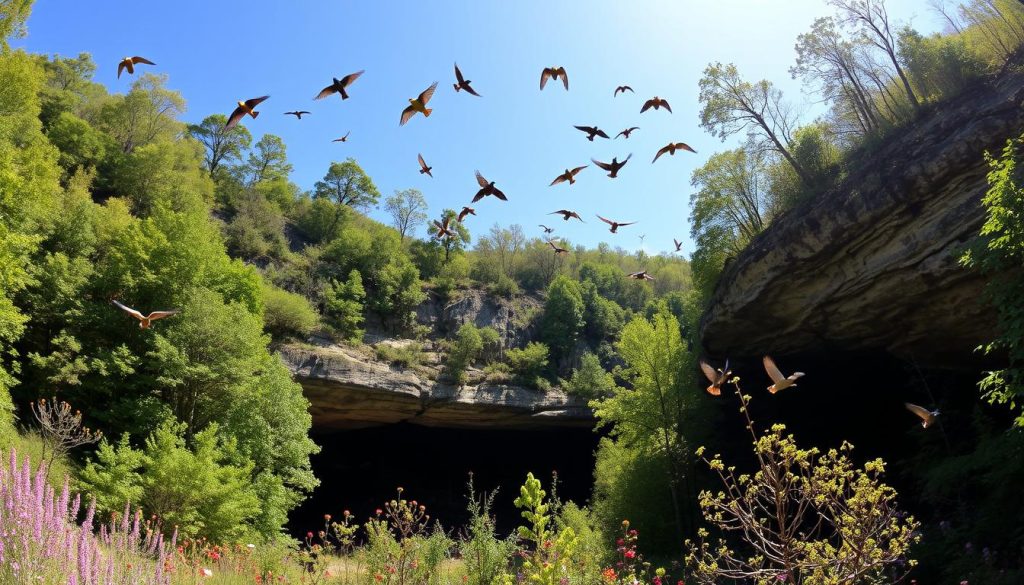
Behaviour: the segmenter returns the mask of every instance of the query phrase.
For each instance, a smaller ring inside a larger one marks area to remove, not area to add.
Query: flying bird
[[[579,215],[574,211],[563,209],[552,212],[548,214],[560,214],[563,216],[563,220],[567,222],[570,218],[574,218],[586,224]]]
[[[432,178],[432,172],[431,174],[432,167],[428,166],[421,154],[418,154],[418,161],[421,167],[419,171],[420,174],[426,174]]]
[[[673,242],[675,246],[675,252],[679,252],[681,251],[682,243],[676,239],[674,238],[673,237]]]
[[[342,137],[332,140],[332,142],[347,142],[348,136],[350,135],[350,131],[349,131]]]
[[[577,129],[587,134],[587,139],[593,143],[595,136],[599,136],[608,140],[609,136],[603,131],[596,127],[586,126],[573,126]]]
[[[345,100],[350,98],[346,90],[351,84],[363,74],[365,70],[361,70],[357,72],[349,74],[340,79],[332,78],[332,83],[320,91],[314,99],[318,100],[326,98],[335,93],[339,93],[342,99]]]
[[[684,150],[693,153],[697,153],[694,149],[685,143],[680,142],[678,143],[670,143],[657,151],[656,155],[652,161],[652,164],[662,155],[666,153],[673,157],[677,150]]]
[[[543,90],[549,78],[550,80],[557,81],[560,77],[566,90],[569,90],[569,82],[567,74],[564,67],[552,67],[543,69],[540,81],[540,90]]]
[[[726,360],[724,369],[716,369],[704,360],[700,360],[700,368],[711,383],[707,388],[707,392],[715,397],[721,395],[721,386],[728,381],[731,372],[729,368],[728,360]]]
[[[425,107],[435,92],[438,82],[434,82],[433,84],[421,93],[417,98],[408,100],[410,104],[402,111],[400,122],[400,126],[405,124],[418,112],[422,113],[426,118],[430,116],[432,109]]]
[[[616,222],[605,218],[597,214],[597,216],[600,220],[610,225],[610,233],[617,233],[618,228],[634,224],[638,222]]]
[[[260,113],[255,111],[255,107],[270,97],[270,95],[237,102],[237,106],[230,115],[224,129],[230,129],[237,125],[246,114],[250,115],[254,120]]]
[[[620,136],[624,136],[627,140],[629,138],[632,132],[639,129],[638,127],[631,127],[622,131],[616,135],[615,139],[616,139]]]
[[[627,85],[617,86],[613,93],[613,97],[617,97],[618,94],[627,91],[632,92],[630,93],[635,93],[631,87]]]
[[[582,166],[571,169],[566,169],[565,172],[554,179],[549,186],[553,186],[560,183],[567,181],[570,185],[575,183],[575,177],[579,172],[587,167],[587,165]]]
[[[174,315],[181,311],[177,309],[171,310],[152,311],[149,315],[144,315],[140,312],[121,303],[115,299],[110,300],[117,307],[139,321],[139,327],[142,329],[149,329],[153,321]]]
[[[652,281],[656,279],[645,271],[638,271],[640,272],[629,273],[628,278],[640,280]]]
[[[457,83],[453,84],[456,92],[464,90],[468,93],[478,97],[482,97],[471,87],[471,81],[464,79],[463,74],[456,63],[454,68],[457,81]]]
[[[478,183],[481,187],[472,200],[474,203],[486,196],[492,195],[503,201],[508,201],[504,193],[495,187],[495,183],[492,181],[488,182],[481,174],[478,170],[475,174]]]
[[[672,111],[668,101],[655,96],[655,97],[646,101],[643,105],[640,112],[642,113],[653,107],[656,111],[657,110],[663,107],[670,113],[672,113]]]
[[[469,215],[476,215],[475,209],[467,206],[464,206],[457,216],[457,222],[462,223],[465,217]]]
[[[641,242],[641,247],[643,246],[645,238],[646,238],[646,234],[642,234],[638,236]]]
[[[906,408],[921,419],[921,426],[926,429],[933,425],[940,413],[938,410],[930,411],[923,407],[910,403],[905,403]]]
[[[605,163],[592,158],[592,162],[604,170],[609,171],[608,177],[612,178],[616,178],[619,171],[628,161],[632,157],[632,153],[620,162],[615,158],[609,163]]]
[[[763,356],[763,364],[768,376],[772,379],[773,384],[767,388],[770,393],[774,394],[791,386],[796,386],[796,380],[805,375],[803,372],[795,372],[787,377],[779,370],[774,361],[770,356]]]
[[[568,254],[569,250],[558,246],[549,240],[547,243],[551,246],[556,256],[559,255]]]
[[[551,228],[542,224],[538,224],[543,230],[545,234],[549,234],[553,232],[555,228]]]
[[[307,111],[287,111],[289,112],[284,112],[285,115],[293,115],[299,120],[301,120],[302,116],[305,115],[311,114],[311,112]]]
[[[446,216],[440,221],[434,219],[433,224],[438,230],[434,237],[439,239],[445,237],[455,237],[457,234],[450,229],[450,216]]]
[[[125,69],[130,74],[134,74],[134,65],[139,64],[157,65],[151,61],[140,56],[134,56],[132,57],[126,57],[119,62],[118,66],[117,77],[119,78]]]

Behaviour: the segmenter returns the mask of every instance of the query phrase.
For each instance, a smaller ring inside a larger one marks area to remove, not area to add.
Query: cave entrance
[[[588,428],[572,428],[529,430],[492,430],[437,428],[400,423],[364,429],[319,433],[314,429],[313,438],[322,450],[312,458],[313,470],[322,483],[290,516],[288,528],[291,535],[302,538],[307,531],[317,531],[322,527],[324,513],[340,518],[343,510],[350,510],[360,525],[388,500],[395,498],[398,485],[405,489],[403,496],[427,506],[427,512],[448,531],[461,529],[466,524],[467,482],[471,471],[477,492],[498,490],[494,509],[500,533],[509,534],[521,519],[513,503],[528,471],[540,478],[549,494],[553,471],[558,477],[558,495],[561,500],[583,504],[589,500],[593,483],[594,455],[600,435]]]

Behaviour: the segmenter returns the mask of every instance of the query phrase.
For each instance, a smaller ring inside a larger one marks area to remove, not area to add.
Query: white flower
[[[208,578],[213,576],[213,571],[207,568],[201,568],[201,573],[203,576]]]

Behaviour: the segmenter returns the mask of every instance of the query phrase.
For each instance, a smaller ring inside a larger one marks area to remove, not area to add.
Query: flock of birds
[[[767,389],[772,395],[788,388],[797,386],[796,380],[806,375],[802,372],[795,372],[787,376],[778,368],[772,357],[765,355],[762,360],[763,365],[772,383]],[[716,368],[705,360],[701,360],[699,364],[702,371],[710,383],[706,390],[713,396],[721,396],[721,387],[731,379],[732,372],[729,367],[729,363],[727,359],[723,368]],[[905,408],[919,418],[921,422],[921,427],[926,429],[933,425],[941,413],[937,410],[929,410],[921,406],[906,401]]]
[[[404,125],[418,114],[428,118],[432,112],[428,104],[438,88],[437,81],[413,98],[408,99],[409,105],[402,110],[398,124]],[[270,97],[266,95],[237,102],[225,125],[225,129],[233,128],[247,116],[256,119],[260,113],[256,108]],[[350,88],[366,70],[361,70],[335,79],[315,96],[316,101],[338,94],[342,100],[348,100]],[[476,215],[476,210],[467,204],[457,213],[455,218],[445,217],[431,222],[436,229],[435,237],[440,239],[457,237],[457,233],[452,228],[452,221],[462,223],[468,215]],[[506,202],[509,198],[477,170],[475,176],[479,188],[469,204],[475,204],[489,195]],[[545,67],[541,73],[539,88],[543,91],[548,81],[561,82],[565,90],[569,91],[569,79],[565,67]],[[594,165],[607,172],[608,177],[614,179],[632,158],[630,154],[620,161],[617,156],[608,162],[591,159]],[[455,92],[464,92],[477,97],[481,97],[456,63],[454,67],[455,81],[453,85]],[[685,142],[670,142],[655,153],[652,164],[664,155],[674,156],[678,151],[697,152]],[[156,65],[142,56],[124,57],[118,66],[118,78],[124,70],[133,75],[137,64]],[[577,175],[590,165],[584,165],[563,171],[548,186],[554,186],[562,183],[575,184]],[[671,104],[665,99],[656,96],[643,103],[639,113],[663,109],[672,114]],[[569,254],[570,250],[549,236],[555,229],[541,224],[548,244],[556,256]],[[597,138],[611,139],[607,132],[595,126],[574,126],[592,142]],[[610,233],[617,234],[619,228],[636,224],[636,221],[614,221],[598,214],[597,218],[609,226]],[[547,215],[562,215],[563,221],[574,219],[586,223],[575,210],[559,209]],[[432,168],[420,152],[417,157],[420,168],[419,172],[432,178]],[[655,280],[648,272],[642,270],[626,274],[629,278],[646,281]],[[299,120],[313,112],[305,110],[291,110],[283,113]],[[627,139],[640,128],[633,126],[620,131],[615,137]],[[613,97],[626,93],[635,93],[631,86],[621,85],[614,88]],[[675,252],[682,252],[682,243],[673,238]],[[350,132],[332,142],[348,142]]]
[[[427,106],[437,89],[437,81],[413,98],[408,99],[409,105],[402,110],[398,125],[405,125],[418,114],[428,118],[433,110]],[[797,385],[796,381],[805,375],[802,371],[785,376],[770,356],[764,356],[763,365],[772,383],[767,389],[772,394]],[[459,237],[451,222],[461,223],[470,215],[476,216],[476,210],[466,204],[454,217],[446,216],[432,222],[435,229],[434,237],[439,239]],[[366,70],[362,70],[334,79],[315,96],[316,101],[338,94],[343,101],[349,99],[348,89]],[[716,368],[702,359],[699,366],[710,382],[706,392],[714,396],[720,396],[722,385],[728,382],[732,373],[726,360],[725,368]],[[267,99],[268,95],[237,102],[237,106],[228,117],[225,129],[233,128],[248,115],[255,120],[261,113],[255,109]],[[492,180],[488,180],[478,170],[474,173],[479,188],[469,203],[476,203],[490,195],[504,202],[509,199]],[[140,328],[148,329],[153,321],[177,314],[178,310],[156,311],[146,315],[113,299],[114,305],[138,320]],[[569,91],[569,78],[564,66],[543,68],[538,88],[543,91],[548,81],[561,82],[565,90]],[[608,177],[614,179],[632,158],[631,153],[621,161],[615,156],[609,163],[590,158],[594,165],[606,172]],[[921,419],[921,427],[927,428],[933,425],[939,413],[911,403],[904,403],[907,409]],[[477,97],[481,97],[455,63],[453,87],[456,93],[463,91]],[[671,142],[656,152],[652,164],[665,154],[673,157],[678,151],[697,152],[685,142]],[[156,65],[151,60],[138,56],[124,58],[118,65],[118,79],[124,70],[133,75],[137,64]],[[578,174],[589,166],[585,165],[566,170],[552,180],[549,187],[564,183],[574,185]],[[666,100],[655,95],[641,106],[640,113],[663,109],[672,114],[671,104]],[[605,131],[595,126],[575,126],[592,143],[596,138],[611,139]],[[609,226],[609,233],[616,234],[620,228],[636,224],[636,221],[624,222],[608,219],[596,213],[598,219]],[[586,223],[575,210],[559,209],[547,215],[560,215],[565,222],[573,219]],[[418,153],[419,173],[432,177],[433,167],[428,165],[422,154]],[[556,256],[570,254],[569,249],[548,238],[547,242]],[[646,281],[655,280],[653,276],[642,270],[628,274],[629,278]],[[621,85],[614,89],[613,98],[626,93],[635,93],[631,86]],[[620,131],[615,137],[627,139],[639,127],[633,126]],[[299,120],[312,112],[304,110],[283,112]],[[539,224],[547,237],[554,232],[554,228]],[[673,238],[675,252],[681,252],[682,242]],[[347,142],[350,132],[332,141]]]

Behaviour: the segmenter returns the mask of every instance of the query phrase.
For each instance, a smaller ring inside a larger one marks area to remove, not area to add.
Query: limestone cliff
[[[984,216],[980,201],[987,187],[984,151],[999,151],[1008,139],[1024,131],[1024,74],[1014,73],[974,87],[959,96],[934,107],[863,154],[854,156],[844,182],[781,216],[725,268],[701,325],[703,344],[712,356],[758,356],[765,352],[788,354],[839,351],[882,351],[936,366],[968,365],[977,358],[973,348],[992,337],[994,313],[980,298],[984,282],[977,274],[961,268],[956,261],[964,245],[977,234]]]
[[[593,414],[584,401],[557,391],[544,392],[515,386],[481,383],[477,385],[458,387],[434,381],[421,372],[397,367],[368,358],[356,351],[336,346],[287,346],[280,349],[280,354],[299,382],[311,404],[314,428],[321,431],[351,429],[404,422],[428,426],[456,428],[525,429],[562,427],[584,427],[593,425]]]

